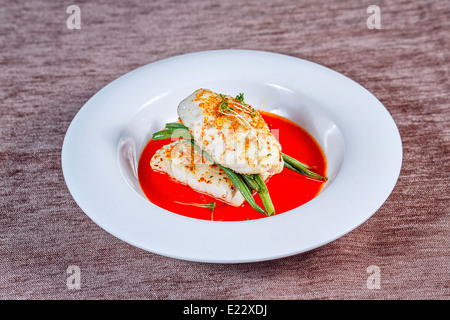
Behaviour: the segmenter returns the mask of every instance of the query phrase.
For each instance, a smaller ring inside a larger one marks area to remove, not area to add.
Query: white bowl
[[[107,231],[130,244],[155,253],[185,260],[228,263],[259,261],[283,257],[307,251],[330,242],[354,229],[375,213],[389,196],[399,176],[402,159],[401,140],[396,125],[385,107],[368,91],[343,75],[319,65],[289,56],[266,52],[243,50],[222,50],[195,53],[169,58],[137,69],[119,78],[101,90],[86,103],[71,123],[65,138],[62,153],[63,171],[69,190],[80,207],[91,219]],[[307,203],[293,210],[272,217],[248,221],[219,222],[194,219],[169,212],[149,202],[141,191],[137,177],[137,162],[143,149],[153,133],[161,129],[166,122],[178,120],[176,110],[179,102],[198,88],[205,88],[232,95],[245,92],[246,102],[256,107],[264,103],[264,110],[289,118],[307,130],[321,146],[327,158],[329,179],[319,195]]]

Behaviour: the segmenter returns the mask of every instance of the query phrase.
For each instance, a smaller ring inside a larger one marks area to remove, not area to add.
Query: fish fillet
[[[198,192],[209,195],[226,203],[238,207],[246,201],[239,191],[228,178],[225,172],[215,164],[211,163],[198,152],[193,149],[191,143],[185,140],[178,140],[162,147],[156,151],[150,162],[150,164],[153,170],[165,173],[178,182],[188,186]]]
[[[281,151],[281,146],[258,111],[248,105],[237,100],[230,96],[221,95],[207,89],[199,89],[179,103],[177,111],[181,121],[188,128],[196,143],[199,147],[213,158],[215,162],[238,173],[247,174],[274,174],[279,173],[283,170],[284,164]]]

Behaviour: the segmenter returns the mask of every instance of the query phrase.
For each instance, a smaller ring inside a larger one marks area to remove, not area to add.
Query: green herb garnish
[[[189,203],[184,203],[176,201],[173,201],[179,204],[185,205],[189,205],[204,208],[206,208],[213,212],[214,212],[215,206],[216,208],[216,203],[213,201],[212,201],[208,204]]]
[[[223,94],[219,94],[219,95],[222,99],[222,100],[219,104],[219,114],[222,114],[227,112],[230,111],[229,103],[227,99]]]
[[[239,93],[235,98],[235,100],[244,105],[246,105],[244,101],[244,93]]]

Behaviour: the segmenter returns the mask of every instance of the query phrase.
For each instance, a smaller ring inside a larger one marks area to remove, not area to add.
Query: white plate
[[[77,114],[67,131],[62,150],[62,166],[67,186],[78,205],[98,225],[123,241],[148,251],[175,258],[195,261],[227,263],[250,262],[273,259],[301,253],[329,243],[356,228],[378,210],[391,193],[399,176],[402,159],[401,140],[396,125],[385,107],[368,91],[343,75],[319,65],[289,56],[266,52],[242,50],[220,50],[181,55],[144,66],[125,75],[109,84],[90,99]],[[200,87],[234,95],[243,92],[247,102],[258,108],[264,102],[264,109],[292,119],[311,133],[322,147],[328,160],[328,184],[318,196],[301,207],[272,217],[248,221],[222,222],[193,219],[169,212],[149,202],[143,195],[136,177],[136,162],[152,133],[162,128],[165,123],[177,119],[176,109],[179,101]]]

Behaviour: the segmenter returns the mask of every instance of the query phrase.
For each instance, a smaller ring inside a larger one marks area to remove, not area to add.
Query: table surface
[[[449,248],[450,60],[450,1],[379,1],[381,29],[369,29],[366,23],[369,17],[367,1],[199,1],[75,1],[80,8],[81,28],[71,30],[66,26],[68,4],[56,1],[11,1],[2,3],[0,10],[0,59],[1,63],[0,118],[0,299],[14,299],[449,299]],[[386,107],[396,122],[402,138],[404,158],[398,183],[386,202],[369,220],[343,237],[312,251],[271,261],[237,264],[210,264],[177,260],[138,249],[112,236],[89,219],[76,204],[65,185],[61,165],[61,149],[66,130],[77,112],[91,96],[114,79],[140,66],[175,55],[204,50],[233,48],[271,51],[306,59],[331,68],[353,79],[371,91]],[[79,267],[80,285],[76,288],[71,281],[70,266]],[[379,287],[371,286],[372,275],[379,275]],[[370,266],[377,266],[379,273],[372,274]]]

